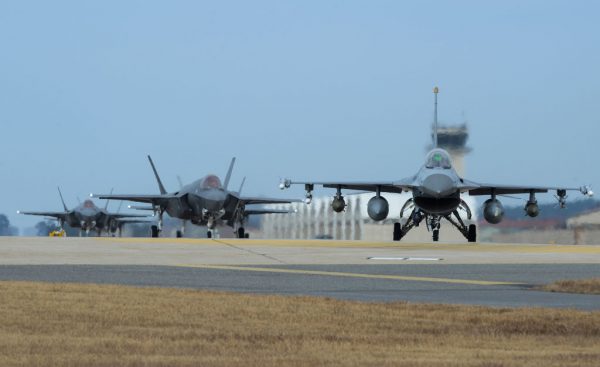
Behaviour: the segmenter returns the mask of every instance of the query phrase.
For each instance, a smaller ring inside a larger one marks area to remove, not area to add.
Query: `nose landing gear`
[[[407,221],[403,224],[399,222],[394,223],[393,236],[393,241],[399,241],[413,228],[418,226],[422,220],[426,221],[428,230],[432,232],[432,240],[438,243],[441,224],[441,219],[444,218],[460,231],[462,235],[466,238],[468,242],[476,242],[477,236],[476,224],[471,224],[467,225],[460,216],[458,209],[455,209],[452,213],[445,215],[436,215],[428,214],[415,207],[412,199],[409,199],[402,208],[400,215],[402,219],[406,210],[412,208],[412,212],[408,217]],[[471,220],[473,214],[468,206],[462,199],[459,208],[466,212],[466,219]]]

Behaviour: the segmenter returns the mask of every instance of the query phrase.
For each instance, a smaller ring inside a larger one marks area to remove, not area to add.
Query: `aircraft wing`
[[[18,214],[30,215],[43,216],[57,218],[55,219],[65,220],[68,215],[68,212],[45,212],[39,211],[41,212],[33,211],[17,211]]]
[[[320,185],[326,188],[336,188],[363,191],[375,192],[377,191],[391,193],[401,193],[405,191],[411,191],[414,187],[412,180],[407,179],[396,181],[366,182],[336,182],[332,181],[320,182],[298,182],[287,179],[280,184],[280,189],[288,188],[292,185]]]
[[[467,189],[463,191],[468,192],[470,196],[490,195],[494,194],[498,195],[515,194],[543,193],[550,191],[578,191],[587,196],[594,196],[592,191],[588,186],[583,186],[578,188],[549,186],[545,187],[537,186],[502,185],[490,184],[481,184],[473,182],[469,182]]]
[[[113,213],[109,213],[109,217],[110,216],[115,219],[120,219],[133,218],[150,218],[153,217],[148,215],[142,214],[129,214]]]
[[[160,195],[124,195],[102,194],[92,194],[91,197],[102,199],[117,200],[123,200],[136,202],[147,203],[155,205],[160,205],[166,202],[171,199],[175,199],[178,197],[170,194]]]
[[[240,205],[261,204],[288,204],[296,202],[302,202],[302,200],[296,199],[283,199],[277,198],[255,197],[239,197],[239,201]]]
[[[127,224],[146,223],[152,223],[156,222],[154,220],[150,220],[130,218],[115,218],[116,221],[123,224]],[[149,218],[153,218],[151,217],[146,217]]]
[[[274,214],[287,214],[294,213],[294,211],[288,210],[268,209],[249,209],[251,210],[246,210],[243,212],[247,215],[255,215]]]

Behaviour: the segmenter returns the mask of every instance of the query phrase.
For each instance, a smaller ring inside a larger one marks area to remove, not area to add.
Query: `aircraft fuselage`
[[[460,191],[459,187],[462,180],[448,161],[448,163],[441,163],[434,167],[434,162],[429,162],[421,168],[415,177],[413,195],[414,203],[418,208],[427,213],[437,215],[446,215],[452,213],[461,204]],[[429,154],[432,158],[440,155],[441,159],[449,159],[449,154],[445,151],[438,148],[433,151]]]

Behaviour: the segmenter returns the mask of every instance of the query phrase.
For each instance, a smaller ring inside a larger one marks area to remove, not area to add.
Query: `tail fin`
[[[233,157],[229,166],[229,168],[227,174],[225,178],[224,185],[224,189],[227,190],[228,186],[231,176],[235,162],[236,158],[234,157]]]
[[[178,175],[177,174],[177,178],[179,185],[180,189],[182,189],[184,187],[183,182],[180,176]]]
[[[68,209],[66,205],[59,186],[58,188],[57,186],[59,194],[61,201],[63,205],[64,211],[67,212],[68,210]]]
[[[167,192],[158,174],[154,164],[150,156],[151,155],[148,155],[148,159],[150,163],[156,179],[159,187],[160,192],[162,195],[167,194]]]
[[[242,181],[239,189],[238,194],[241,194],[246,178],[245,176]]]
[[[107,198],[106,203],[104,208],[105,212],[108,208],[108,205],[110,200],[108,199]],[[111,196],[114,190],[114,188],[111,188],[110,194]]]
[[[436,148],[438,147],[438,121],[437,104],[438,106],[437,98],[439,90],[437,86],[433,88],[434,96],[434,116],[433,137],[433,147]]]

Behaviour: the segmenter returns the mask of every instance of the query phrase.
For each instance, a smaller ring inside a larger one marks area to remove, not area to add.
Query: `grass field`
[[[553,292],[577,293],[584,294],[600,294],[600,278],[591,278],[593,279],[571,280],[563,280],[555,282],[544,286],[540,288],[543,290]]]
[[[321,298],[248,295],[187,290],[91,285],[0,282],[0,366],[26,365],[41,366],[307,366],[326,365],[363,366],[545,366],[598,366],[600,359],[600,312],[542,309],[498,309],[478,307],[396,303],[376,304],[343,301]]]

